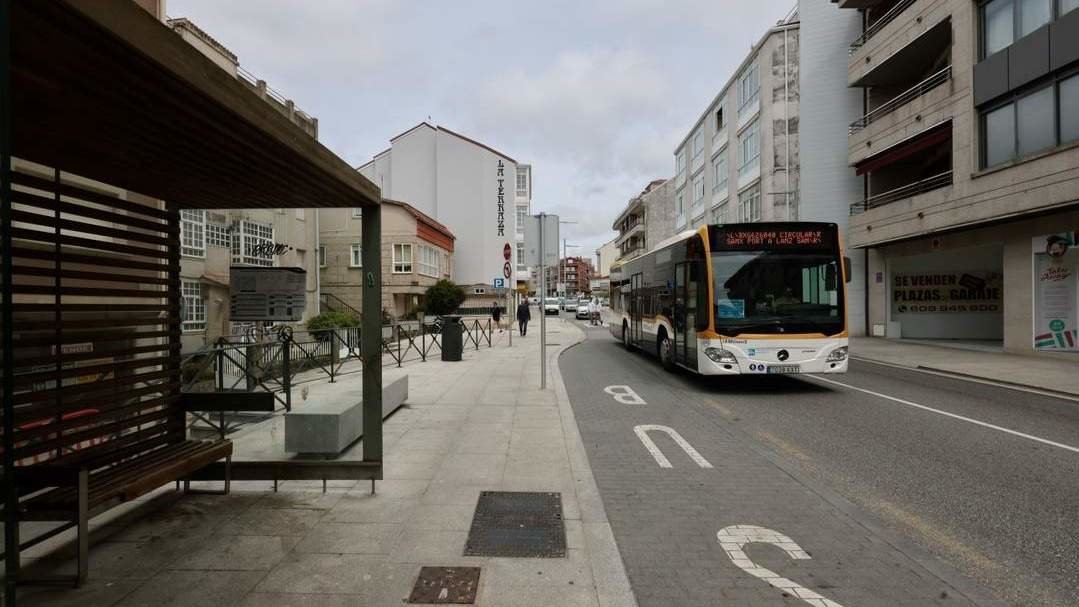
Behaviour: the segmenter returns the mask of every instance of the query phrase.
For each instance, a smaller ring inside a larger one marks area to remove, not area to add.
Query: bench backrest
[[[14,457],[19,467],[59,461],[104,466],[185,437],[185,419],[180,403],[180,312],[181,308],[179,211],[134,194],[118,195],[69,178],[19,172],[13,175],[12,261],[13,282],[14,399],[4,405],[4,414],[13,413],[15,449],[4,457]]]

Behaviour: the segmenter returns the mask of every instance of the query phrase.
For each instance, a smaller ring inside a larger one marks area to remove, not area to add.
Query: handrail
[[[332,311],[342,311],[338,309],[338,307],[342,308],[346,311],[352,314],[357,318],[362,318],[362,313],[339,297],[331,293],[321,292],[320,295],[320,299],[322,304]]]
[[[892,21],[917,0],[900,0],[890,9],[876,21],[867,27],[863,33],[850,44],[849,54],[853,54]]]
[[[861,118],[851,123],[848,135],[852,135],[865,128],[877,120],[909,102],[925,94],[951,79],[952,70],[950,65],[935,73],[871,111]]]
[[[949,185],[953,184],[953,172],[951,170],[872,196],[851,205],[850,210],[851,215],[859,214],[871,209]]]

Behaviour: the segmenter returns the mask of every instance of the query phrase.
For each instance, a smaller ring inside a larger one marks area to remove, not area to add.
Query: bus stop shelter
[[[379,189],[132,1],[68,0],[0,0],[0,249],[2,253],[2,420],[5,604],[15,605],[20,550],[34,541],[19,539],[19,514],[39,484],[81,450],[108,464],[129,459],[139,451],[184,438],[186,412],[180,405],[180,209],[361,207],[364,242],[380,242]],[[381,478],[381,363],[363,367],[363,459],[370,464],[370,479]],[[363,247],[363,335],[380,335],[380,246]],[[380,340],[363,340],[364,360],[380,360]]]

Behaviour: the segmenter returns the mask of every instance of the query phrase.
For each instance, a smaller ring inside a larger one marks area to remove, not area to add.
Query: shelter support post
[[[13,326],[12,243],[11,157],[12,153],[11,88],[10,76],[11,60],[11,0],[0,0],[0,247],[2,254],[2,311],[0,315],[2,359],[3,459],[4,524],[5,584],[4,597],[6,605],[15,605],[17,578],[20,564],[18,522],[18,493],[15,485],[14,428]]]
[[[362,301],[362,369],[363,427],[362,450],[363,461],[370,462],[383,460],[382,411],[382,368],[381,311],[382,291],[381,260],[381,215],[379,206],[370,205],[362,207],[362,264],[363,268]]]

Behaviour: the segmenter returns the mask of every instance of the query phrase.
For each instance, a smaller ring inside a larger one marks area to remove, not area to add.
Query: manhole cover
[[[475,602],[481,568],[473,567],[435,567],[423,566],[407,602],[417,604],[471,604]]]
[[[566,545],[560,493],[483,491],[479,498],[464,552],[464,556],[517,557],[541,557],[550,558],[566,556]]]

